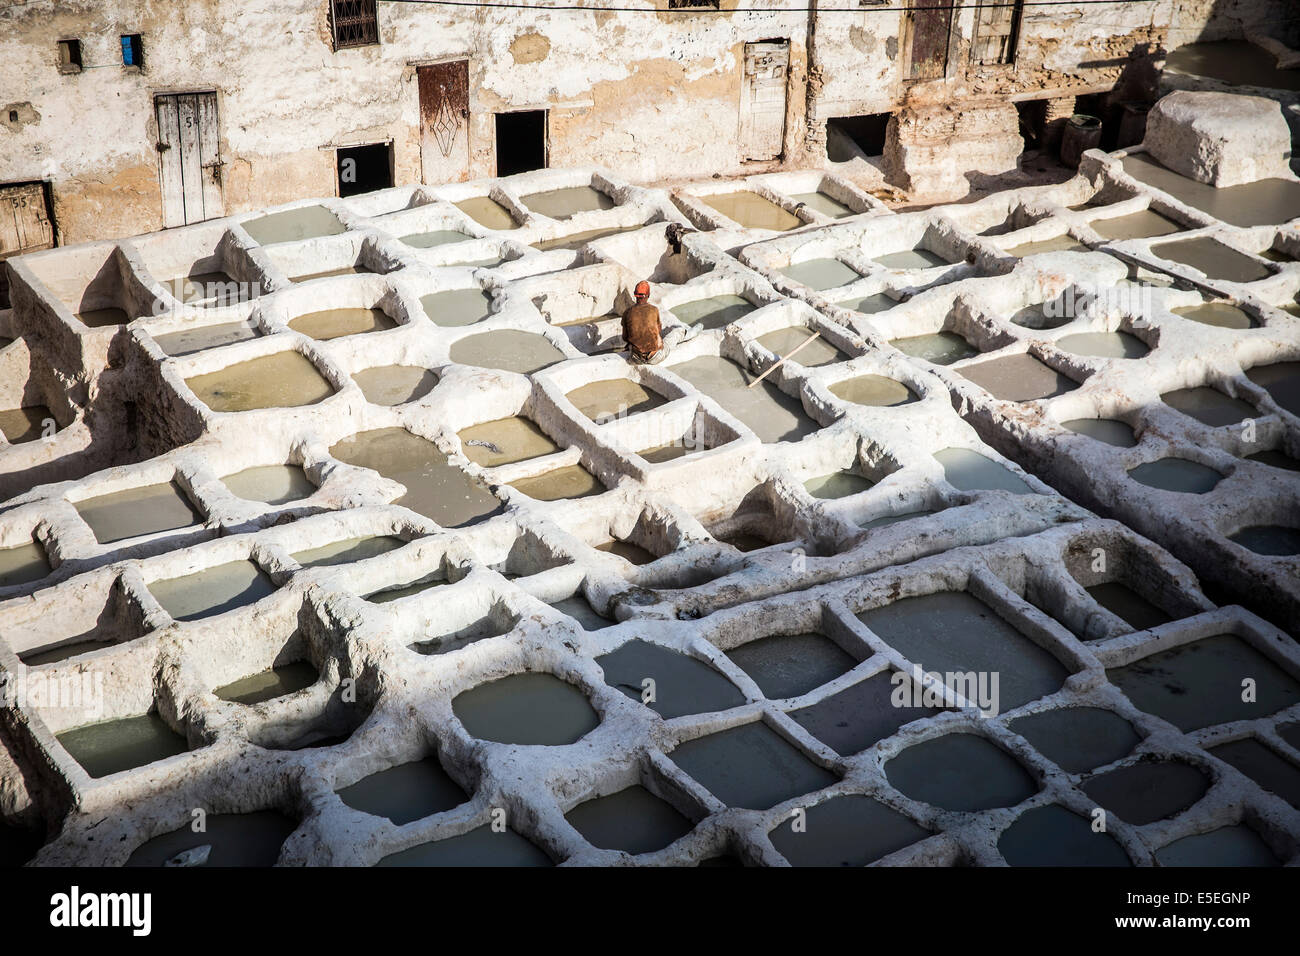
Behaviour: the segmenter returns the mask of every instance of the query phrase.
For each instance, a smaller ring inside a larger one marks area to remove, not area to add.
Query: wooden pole
[[[770,366],[752,382],[746,388],[753,388],[769,374],[820,336],[820,331],[813,333],[811,336],[797,346],[786,355]]]

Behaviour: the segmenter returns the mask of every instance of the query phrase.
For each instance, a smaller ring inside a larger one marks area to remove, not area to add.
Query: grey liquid
[[[532,212],[555,219],[567,219],[579,213],[614,208],[615,202],[609,195],[588,185],[583,185],[529,194],[521,197],[521,202]]]
[[[818,212],[831,218],[838,219],[855,215],[853,210],[821,191],[806,193],[794,194],[790,197],[797,203],[801,203]]]
[[[835,302],[837,306],[864,314],[872,314],[885,311],[899,304],[898,300],[882,292]]]
[[[683,323],[689,325],[697,325],[705,329],[719,329],[757,309],[754,304],[739,296],[727,294],[693,301],[674,306],[670,310]]]
[[[1271,525],[1258,525],[1245,528],[1228,537],[1230,540],[1255,553],[1268,556],[1286,556],[1300,554],[1300,530],[1290,527]]]
[[[1238,307],[1226,302],[1212,302],[1197,306],[1172,309],[1174,313],[1188,319],[1202,324],[1231,329],[1247,329],[1256,327],[1258,323],[1248,314]]]
[[[450,349],[450,361],[461,364],[496,369],[523,374],[530,374],[566,359],[565,355],[541,334],[511,330],[499,330],[470,336],[454,342]]]
[[[1262,788],[1279,796],[1296,808],[1300,808],[1300,769],[1274,752],[1254,738],[1247,738],[1219,745],[1210,749],[1212,755],[1228,763],[1253,780]]]
[[[796,441],[817,430],[820,426],[805,414],[801,401],[786,394],[766,379],[753,389],[747,387],[754,377],[730,360],[712,356],[703,356],[673,367],[672,371],[715,400],[754,432],[763,442]]]
[[[474,687],[458,695],[452,703],[454,713],[473,738],[507,744],[559,746],[574,743],[599,725],[599,718],[584,693],[574,686],[547,673],[519,673]]]
[[[0,549],[0,587],[7,587],[34,582],[47,576],[52,570],[44,550],[40,543],[34,539],[28,543],[8,548]]]
[[[155,341],[168,356],[179,357],[237,342],[257,338],[260,334],[250,321],[218,324],[156,336]]]
[[[384,867],[397,866],[442,867],[540,867],[553,865],[549,857],[528,840],[509,829],[499,832],[494,831],[489,824],[459,836],[418,845],[383,858],[375,865]]]
[[[220,699],[240,704],[253,705],[291,694],[311,686],[318,680],[319,674],[315,667],[307,661],[299,661],[278,666],[243,678],[215,689],[213,693]]]
[[[151,713],[137,716],[100,722],[72,729],[57,735],[59,742],[92,778],[99,778],[152,763],[185,752],[188,748],[184,739],[173,731],[159,715]]]
[[[806,367],[817,367],[844,360],[849,357],[823,338],[819,338],[808,345],[803,345],[815,334],[807,328],[799,326],[775,330],[758,337],[757,342],[778,356],[787,356],[797,348],[802,347],[790,360]]]
[[[1270,660],[1235,636],[1217,635],[1152,655],[1124,666],[1107,670],[1107,676],[1138,708],[1170,722],[1185,732],[1223,723],[1267,716],[1300,701],[1300,685]],[[1256,700],[1249,702],[1242,700],[1241,681],[1248,677],[1256,681]]]
[[[1219,828],[1208,833],[1192,835],[1175,841],[1156,851],[1156,857],[1160,865],[1169,867],[1192,866],[1259,867],[1281,865],[1267,845],[1254,831],[1244,824]]]
[[[1214,427],[1238,424],[1259,414],[1258,410],[1246,402],[1230,397],[1211,387],[1202,386],[1175,390],[1161,394],[1161,399],[1170,406],[1204,424]]]
[[[632,640],[611,653],[595,658],[604,673],[606,683],[635,701],[642,702],[666,720],[685,715],[720,711],[743,704],[746,698],[733,684],[712,667],[702,661],[641,640]]]
[[[692,823],[674,808],[638,784],[616,793],[581,803],[566,814],[566,820],[592,845],[600,848],[620,850],[634,855],[657,851],[674,842],[692,829]]]
[[[949,264],[948,260],[926,249],[918,247],[913,249],[894,252],[875,257],[874,261],[888,269],[903,270],[925,269]]]
[[[317,489],[300,466],[292,465],[270,465],[249,468],[221,479],[231,493],[240,498],[274,505],[302,499],[311,496]]]
[[[1143,357],[1150,351],[1149,347],[1135,336],[1124,332],[1103,332],[1099,333],[1083,333],[1065,336],[1057,340],[1055,344],[1060,348],[1075,355],[1096,357],[1134,359]]]
[[[1170,234],[1183,230],[1182,226],[1170,219],[1150,209],[1116,217],[1101,219],[1093,219],[1090,224],[1094,231],[1107,240],[1121,240],[1151,238]]]
[[[584,630],[591,631],[600,630],[614,625],[616,622],[598,613],[580,593],[576,595],[550,603],[556,610],[574,619]]]
[[[743,228],[785,231],[805,225],[801,219],[758,194],[751,191],[742,190],[736,192],[699,197],[700,201],[716,210]]]
[[[823,290],[842,286],[859,279],[862,275],[838,259],[830,258],[820,258],[792,264],[781,270],[785,276],[814,290]]]
[[[439,379],[430,371],[418,366],[390,365],[369,368],[352,374],[353,379],[360,388],[367,401],[375,405],[390,406],[403,404],[425,397],[436,385]]]
[[[1069,673],[1057,659],[998,616],[994,610],[970,594],[962,591],[944,591],[900,600],[859,614],[859,619],[912,662],[927,671],[996,674],[1000,675],[996,706],[1002,712],[1059,690]]]
[[[316,404],[332,395],[335,391],[312,362],[296,351],[286,350],[275,354],[240,362],[214,372],[194,376],[185,380],[197,399],[215,412],[236,412],[266,408],[296,407]]]
[[[831,866],[862,866],[930,836],[929,832],[902,814],[867,796],[850,794],[833,798],[806,809],[801,831],[795,832],[793,820],[787,820],[768,834],[775,848],[794,866],[820,867]]]
[[[1273,178],[1229,187],[1219,188],[1185,177],[1166,168],[1145,153],[1125,157],[1121,160],[1124,171],[1139,181],[1162,191],[1185,203],[1229,224],[1242,227],[1280,224],[1300,215],[1300,182]]]
[[[160,867],[183,852],[205,846],[212,848],[203,867],[270,867],[276,864],[283,843],[296,827],[294,820],[273,809],[250,813],[232,814],[210,814],[205,817],[205,830],[197,833],[188,825],[145,842],[132,853],[125,865],[131,867]]]
[[[1142,630],[1166,623],[1173,619],[1167,613],[1121,582],[1107,582],[1086,587],[1087,592],[1097,603],[1129,624],[1136,630]]]
[[[477,288],[470,288],[432,293],[424,296],[419,300],[427,316],[439,327],[461,327],[474,324],[484,319],[491,313],[492,296]]]
[[[190,526],[202,520],[201,516],[175,482],[166,482],[103,495],[75,502],[76,510],[92,531],[99,543],[106,544],[139,536]]]
[[[262,245],[340,234],[347,230],[332,212],[322,206],[307,206],[264,216],[246,221],[241,224],[255,242]]]
[[[1026,353],[984,361],[964,367],[961,374],[1000,400],[1021,402],[1038,400],[1058,396],[1079,387],[1078,383]]]
[[[361,432],[332,446],[329,454],[346,463],[375,470],[384,477],[405,484],[407,491],[396,503],[426,516],[446,527],[459,527],[485,518],[500,509],[500,501],[449,461],[434,444],[399,427]]]
[[[917,399],[916,394],[907,386],[895,380],[880,375],[868,374],[834,383],[828,389],[838,397],[856,404],[880,407],[888,407],[905,404]]]
[[[828,637],[817,633],[802,633],[790,635],[776,635],[760,638],[729,650],[726,655],[751,678],[769,699],[782,699],[800,696],[836,678],[856,665],[858,661]]]
[[[655,408],[665,404],[667,400],[658,394],[629,379],[618,378],[590,383],[567,393],[566,398],[583,414],[598,424],[618,418]]]
[[[842,471],[813,478],[804,482],[804,487],[812,497],[820,499],[836,499],[858,494],[874,486],[874,481],[852,471]]]
[[[1085,706],[1060,708],[1026,716],[1010,722],[1010,729],[1025,738],[1033,747],[1068,773],[1082,773],[1114,762],[1128,755],[1141,739],[1130,723],[1110,710]]]
[[[939,365],[948,365],[975,354],[979,351],[958,333],[942,331],[936,333],[890,340],[890,344],[905,354]]]
[[[1255,366],[1245,373],[1251,381],[1265,389],[1277,405],[1294,415],[1300,415],[1300,362],[1282,362],[1266,365]]]
[[[897,732],[903,726],[915,720],[931,717],[941,712],[937,709],[923,706],[913,706],[909,696],[903,706],[897,706],[892,696],[896,689],[892,672],[887,671],[859,682],[813,705],[791,712],[790,716],[817,738],[843,756],[859,753]]]
[[[1098,804],[1124,821],[1139,826],[1174,816],[1196,803],[1208,790],[1210,781],[1199,769],[1181,761],[1144,762],[1110,771],[1084,780],[1079,788]]]
[[[1019,494],[1034,493],[1030,486],[1002,465],[978,453],[963,448],[948,448],[935,453],[936,460],[943,466],[945,479],[959,491],[1004,490]]]
[[[460,786],[449,777],[435,755],[423,759],[399,765],[371,775],[338,791],[339,798],[350,807],[372,815],[385,817],[400,826],[431,815],[449,810],[465,802],[469,797]]]
[[[533,499],[549,501],[579,498],[602,494],[607,488],[601,481],[580,465],[572,465],[556,469],[531,478],[520,479],[510,483],[513,488]]]
[[[365,536],[332,542],[326,545],[293,553],[290,556],[304,568],[327,567],[363,560],[400,548],[407,543],[404,539],[394,536]]]
[[[1000,837],[997,846],[1005,861],[1012,867],[1085,866],[1116,867],[1132,866],[1132,862],[1119,844],[1107,833],[1094,831],[1090,822],[1061,806],[1054,804],[1025,811]]]
[[[1140,465],[1128,471],[1129,477],[1140,484],[1163,490],[1185,493],[1203,494],[1213,489],[1224,476],[1211,468],[1189,460],[1178,458],[1165,458]]]
[[[270,577],[250,560],[239,560],[208,568],[190,575],[150,582],[148,589],[168,613],[177,621],[189,621],[211,616],[251,604],[271,594],[276,588]]]
[[[1133,447],[1138,443],[1134,430],[1123,421],[1104,419],[1077,419],[1060,423],[1063,427],[1071,431],[1110,445],[1123,448]]]
[[[913,799],[945,809],[970,812],[1017,805],[1040,789],[1021,764],[1005,750],[974,734],[954,732],[908,747],[885,764],[885,773],[891,785]]]
[[[814,763],[760,720],[684,742],[669,754],[673,762],[729,807],[764,810],[795,797],[823,789],[838,782],[838,776]]]
[[[560,447],[538,428],[534,422],[522,415],[486,422],[464,429],[458,433],[464,454],[474,463],[484,467],[493,467],[525,460],[559,451]]]

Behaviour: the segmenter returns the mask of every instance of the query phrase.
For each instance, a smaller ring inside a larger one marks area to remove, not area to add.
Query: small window
[[[330,13],[331,25],[335,49],[363,46],[379,43],[376,4],[376,0],[331,0]]]
[[[63,73],[76,73],[82,71],[82,61],[81,44],[79,39],[64,39],[58,41],[59,71]]]
[[[668,0],[668,9],[719,9],[719,0]]]
[[[128,67],[143,68],[143,48],[141,35],[137,34],[125,35],[120,36],[123,65]]]

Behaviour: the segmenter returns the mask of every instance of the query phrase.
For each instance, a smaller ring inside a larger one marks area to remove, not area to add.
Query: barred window
[[[704,9],[719,9],[719,0],[668,0],[668,9],[691,9],[695,8]]]
[[[1016,48],[1021,21],[1023,0],[992,0],[992,2],[981,2],[976,19],[975,34],[971,48],[971,58],[974,63],[986,65],[1010,64],[1015,62]]]
[[[331,23],[335,49],[361,46],[379,43],[376,6],[376,0],[331,0]]]

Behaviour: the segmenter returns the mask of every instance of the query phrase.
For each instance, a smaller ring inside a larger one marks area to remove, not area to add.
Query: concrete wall
[[[700,174],[756,172],[780,164],[741,163],[738,130],[744,42],[788,38],[791,49],[784,166],[822,165],[825,117],[975,102],[1107,86],[1118,76],[1133,46],[1157,38],[1175,5],[1194,18],[1207,15],[1205,0],[1162,0],[1157,4],[1027,8],[1020,58],[1014,70],[964,69],[975,10],[962,7],[949,78],[906,86],[900,76],[903,15],[866,7],[859,12],[825,12],[815,18],[817,68],[808,93],[808,17],[803,11],[714,14],[497,11],[379,2],[380,45],[333,51],[326,0],[229,1],[193,0],[39,0],[0,11],[0,126],[0,182],[45,179],[53,184],[55,215],[62,243],[146,232],[162,226],[153,96],[163,92],[217,90],[224,199],[227,214],[336,190],[333,147],[391,140],[396,183],[421,179],[416,63],[469,58],[471,179],[495,174],[494,112],[548,108],[550,164],[602,164],[634,180],[652,182]],[[81,38],[85,68],[74,76],[59,73],[55,40],[65,36]],[[142,33],[145,68],[141,71],[122,67],[119,34]],[[997,132],[1008,142],[1017,135],[1013,124]],[[778,0],[743,0],[748,9]]]

